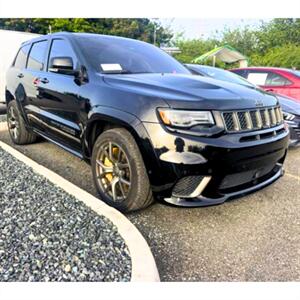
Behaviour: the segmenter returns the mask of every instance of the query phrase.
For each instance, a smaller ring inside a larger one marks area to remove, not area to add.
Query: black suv
[[[139,41],[118,37],[89,34],[58,33],[37,38],[23,44],[7,74],[6,99],[9,131],[14,144],[25,144],[34,142],[38,134],[81,158],[91,162],[94,179],[100,198],[109,204],[123,211],[135,210],[148,206],[153,200],[153,195],[176,205],[195,206],[218,204],[228,199],[257,190],[273,182],[283,174],[283,164],[288,143],[288,131],[284,124],[277,98],[265,92],[209,78],[195,77],[182,65],[166,53],[152,45]]]

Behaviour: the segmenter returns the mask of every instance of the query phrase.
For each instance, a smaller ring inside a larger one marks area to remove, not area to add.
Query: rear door
[[[6,82],[7,88],[12,95],[16,97],[19,103],[23,101],[25,97],[25,93],[23,85],[24,85],[24,77],[27,59],[28,54],[30,49],[30,44],[29,44],[22,46],[19,50],[14,61],[9,69],[6,74]]]
[[[33,127],[41,131],[45,131],[44,119],[42,113],[41,115],[40,106],[42,98],[39,87],[38,83],[41,79],[45,77],[45,62],[48,45],[48,40],[42,40],[32,43],[31,47],[27,61],[26,70],[23,72],[24,78],[23,80],[26,93],[26,99],[23,104],[29,124]]]

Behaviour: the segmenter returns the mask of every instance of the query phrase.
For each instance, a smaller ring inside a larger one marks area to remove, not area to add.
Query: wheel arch
[[[145,128],[140,120],[135,116],[131,114],[111,108],[104,107],[106,108],[101,107],[101,109],[98,109],[92,112],[86,126],[84,133],[84,154],[87,158],[91,157],[93,146],[98,136],[103,132],[108,129],[121,127],[124,128],[130,132],[138,146],[144,161],[150,181],[152,176],[157,176],[157,171],[159,168],[158,161],[153,147],[149,136]]]
[[[7,105],[10,101],[15,100],[14,94],[13,96],[12,94],[6,87],[5,92],[5,100]]]

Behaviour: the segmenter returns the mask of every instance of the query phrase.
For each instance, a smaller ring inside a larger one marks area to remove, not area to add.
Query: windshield
[[[222,69],[205,66],[201,66],[198,70],[204,73],[208,76],[219,80],[226,81],[232,83],[241,84],[239,85],[244,85],[254,88],[252,87],[257,87],[242,77],[229,71],[223,70]]]
[[[291,72],[295,75],[300,78],[300,71],[296,70],[292,70]]]
[[[77,38],[81,48],[87,58],[93,66],[98,72],[109,73],[160,73],[169,73],[192,74],[185,67],[172,57],[162,50],[152,45],[147,43],[129,39],[106,36],[89,35],[82,36],[78,35]]]

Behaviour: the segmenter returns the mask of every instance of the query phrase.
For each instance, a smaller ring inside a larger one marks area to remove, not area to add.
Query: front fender
[[[148,134],[142,122],[135,116],[131,114],[114,108],[102,106],[93,107],[89,114],[87,124],[84,133],[85,137],[84,138],[85,146],[90,158],[92,151],[93,141],[91,137],[96,124],[98,125],[99,123],[104,125],[109,124],[114,126],[118,126],[126,128],[133,136],[138,146],[144,161],[145,166],[151,183],[154,183],[156,186],[159,182],[161,174],[159,173],[160,166],[159,160],[153,147],[152,143]]]

